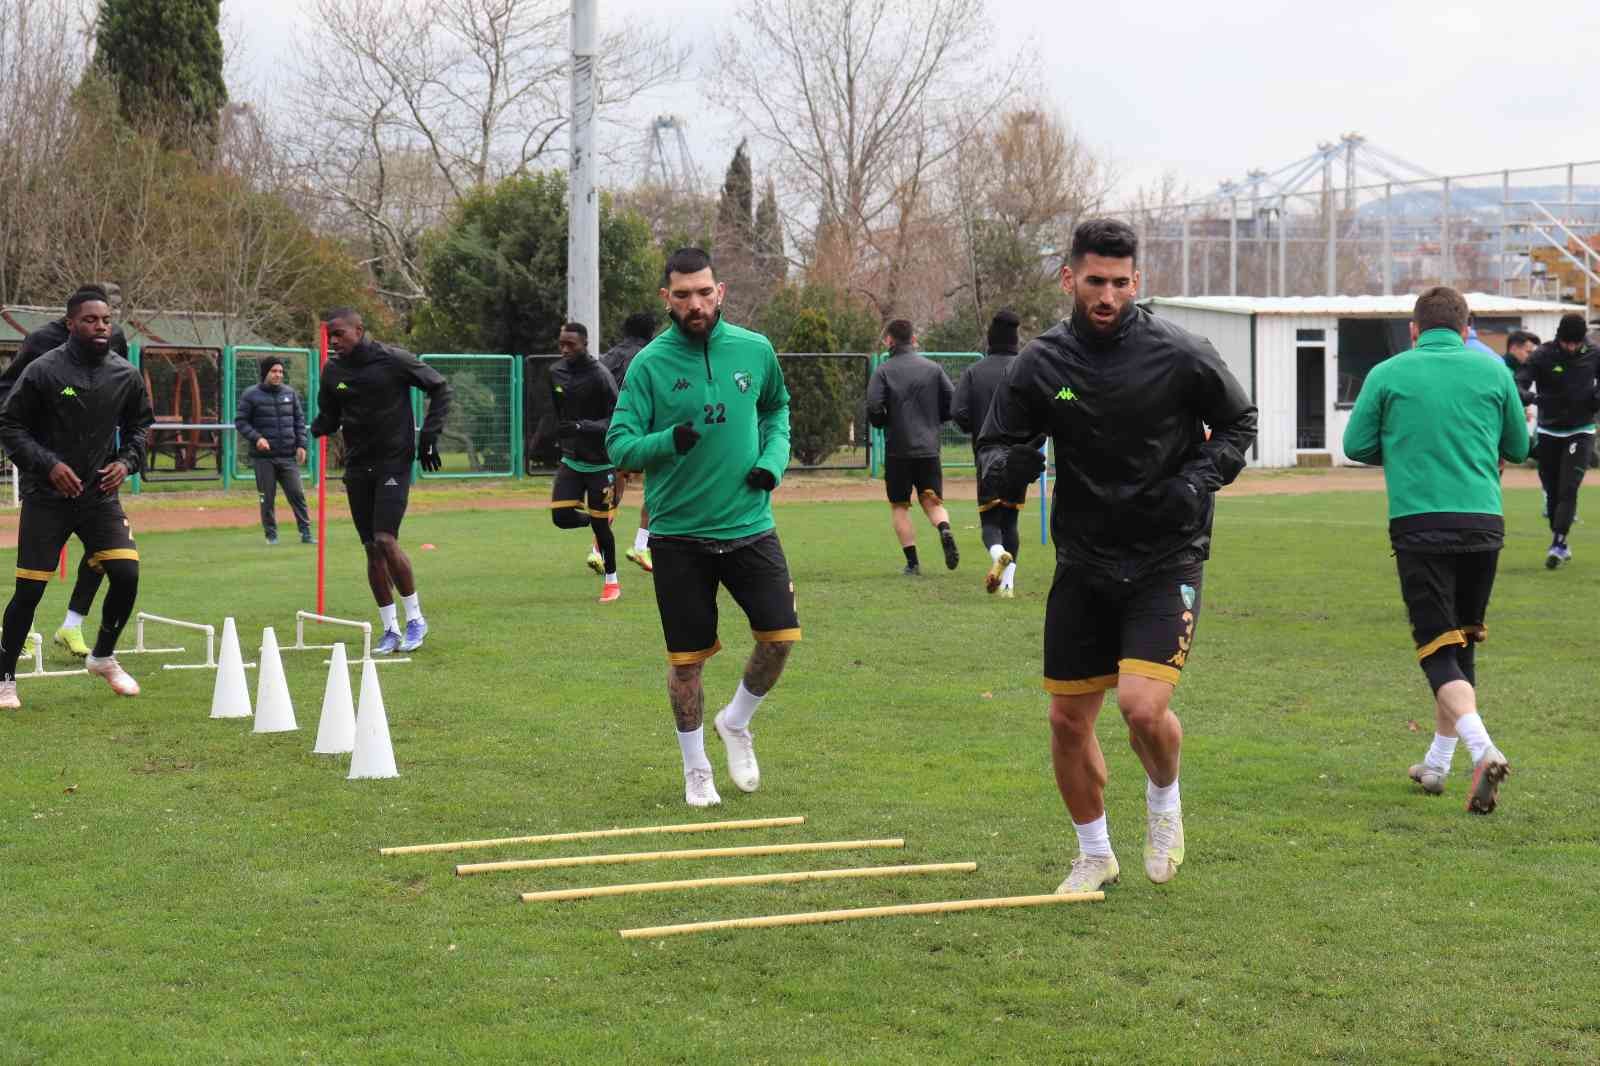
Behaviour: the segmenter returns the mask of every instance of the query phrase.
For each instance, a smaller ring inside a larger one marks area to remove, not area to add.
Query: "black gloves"
[[[558,425],[558,434],[562,437],[573,437],[580,434],[582,427],[582,422],[575,420],[570,420],[566,421],[561,421]]]
[[[1037,479],[1045,468],[1046,462],[1045,456],[1039,448],[1029,444],[1015,444],[1008,449],[1005,470],[1005,478],[1008,497],[1014,499],[1022,497],[1031,482]]]
[[[745,480],[748,485],[756,490],[770,492],[774,490],[777,483],[775,477],[767,470],[758,466],[750,470]]]
[[[424,433],[420,435],[418,450],[418,460],[422,470],[429,472],[438,472],[442,467],[442,458],[438,448],[438,435],[433,433]]]
[[[673,441],[676,452],[681,455],[685,454],[693,448],[700,438],[700,435],[692,423],[686,422],[673,427]]]

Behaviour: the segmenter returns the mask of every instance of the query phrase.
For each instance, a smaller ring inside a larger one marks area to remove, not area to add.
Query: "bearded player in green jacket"
[[[770,498],[790,459],[789,397],[773,346],[763,335],[727,323],[720,315],[726,287],[716,280],[709,255],[697,248],[674,251],[665,264],[661,294],[674,324],[638,353],[628,370],[606,437],[607,453],[618,468],[645,471],[655,592],[668,652],[668,690],[684,765],[686,803],[699,808],[720,804],[703,737],[703,664],[722,647],[717,637],[717,590],[723,585],[746,614],[756,642],[735,696],[713,719],[726,748],[730,775],[738,789],[751,793],[760,784],[749,721],[777,681],[792,647],[801,635],[794,602],[794,589],[772,516]]]

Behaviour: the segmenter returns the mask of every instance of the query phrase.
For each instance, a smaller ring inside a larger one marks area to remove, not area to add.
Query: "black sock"
[[[1556,533],[1553,537],[1552,546],[1566,547],[1566,535],[1561,533]]]
[[[937,528],[940,533],[943,534],[949,533],[950,529],[950,525],[948,521],[937,523]]]
[[[914,566],[918,565],[917,547],[913,546],[904,546],[903,549],[908,565]]]

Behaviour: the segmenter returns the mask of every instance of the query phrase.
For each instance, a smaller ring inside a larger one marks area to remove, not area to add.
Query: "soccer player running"
[[[85,555],[81,559],[63,623],[54,631],[53,642],[69,654],[81,659],[86,657],[90,650],[83,637],[82,626],[91,610],[103,576]],[[41,356],[67,343],[70,338],[67,316],[44,325],[26,336],[11,361],[0,375],[0,404],[23,371]],[[119,301],[108,293],[117,286],[84,284],[73,294],[96,297],[112,307],[114,317],[109,350],[125,360],[128,356],[128,346],[123,330],[114,323]],[[23,659],[32,656],[31,634],[22,653]]]
[[[410,560],[398,544],[398,533],[407,506],[413,456],[425,470],[436,471],[442,466],[437,444],[450,408],[451,389],[442,376],[409,351],[381,343],[366,335],[361,314],[349,308],[338,308],[324,316],[332,356],[323,369],[318,394],[319,411],[309,431],[316,438],[342,429],[345,449],[344,482],[353,521],[366,553],[368,577],[384,632],[372,652],[382,654],[420,649],[428,632]],[[428,409],[418,438],[409,391],[414,387],[428,394]],[[398,592],[407,617],[403,637],[399,630],[394,593]]]
[[[955,390],[942,368],[916,351],[913,325],[905,319],[895,319],[888,324],[882,342],[890,353],[874,372],[868,384],[867,417],[871,425],[885,430],[884,476],[894,530],[905,555],[904,575],[921,574],[909,508],[914,492],[924,512],[939,533],[947,567],[953,570],[959,565],[959,553],[942,499],[942,470],[940,448],[940,425],[951,419]]]
[[[1018,350],[1019,317],[1009,309],[1001,309],[994,317],[988,329],[985,357],[964,370],[956,386],[952,416],[957,425],[973,438],[976,461],[976,435],[981,430],[995,393],[1003,383]],[[1014,499],[986,495],[979,480],[978,507],[982,539],[991,557],[991,567],[985,578],[986,592],[1014,599],[1014,578],[1020,543],[1018,528],[1019,513],[1025,503],[1025,494]]]
[[[122,669],[114,655],[116,642],[133,609],[138,589],[139,556],[117,493],[122,481],[143,468],[147,436],[155,415],[140,373],[128,362],[110,351],[113,312],[104,298],[79,291],[67,302],[69,341],[36,360],[21,374],[0,408],[0,440],[21,474],[22,508],[18,536],[15,591],[0,625],[0,709],[19,709],[15,668],[37,607],[68,537],[77,534],[91,565],[105,572],[111,586],[103,603],[101,626],[85,665],[89,673],[103,677],[118,695],[137,696],[140,686]]]
[[[1108,771],[1094,730],[1106,689],[1115,688],[1132,747],[1147,773],[1146,874],[1158,884],[1174,877],[1186,854],[1178,783],[1183,729],[1169,706],[1181,672],[1191,654],[1201,605],[1202,569],[1210,549],[1214,492],[1238,476],[1255,435],[1257,410],[1208,342],[1138,307],[1137,237],[1129,225],[1113,220],[1089,220],[1076,227],[1060,284],[1072,299],[1072,314],[1023,348],[994,399],[977,443],[987,495],[1017,500],[1045,465],[1039,449],[1046,435],[1053,437],[1057,470],[1051,521],[1057,564],[1044,619],[1044,687],[1049,694],[1052,755],[1057,785],[1076,829],[1080,850],[1058,892],[1091,891],[1118,880],[1119,868],[1109,837],[1103,796]]]
[[[604,577],[599,603],[613,603],[622,595],[616,567],[616,544],[611,528],[617,475],[606,453],[605,439],[618,391],[609,371],[587,351],[587,329],[582,323],[566,323],[557,337],[562,358],[549,374],[553,408],[556,418],[562,459],[552,485],[551,518],[559,529],[592,528],[596,546],[589,565]]]
[[[801,636],[790,575],[772,516],[770,497],[789,461],[789,396],[774,349],[766,337],[726,322],[720,314],[726,287],[716,280],[710,256],[698,248],[676,250],[666,261],[661,292],[673,324],[640,352],[629,370],[607,434],[608,453],[618,467],[646,473],[656,597],[668,652],[668,692],[683,761],[686,803],[699,808],[721,803],[703,740],[703,663],[718,651],[717,587],[725,587],[746,615],[756,640],[736,694],[713,720],[726,748],[730,777],[741,791],[756,791],[760,779],[750,726],[752,716],[779,679],[792,646]]]
[[[1567,538],[1576,513],[1579,491],[1593,453],[1597,411],[1600,407],[1597,374],[1600,352],[1586,341],[1584,319],[1579,313],[1563,315],[1553,341],[1537,347],[1515,374],[1522,403],[1537,405],[1537,462],[1552,539],[1544,565],[1552,570],[1572,560]]]
[[[1458,738],[1465,739],[1475,765],[1466,810],[1487,814],[1495,809],[1499,787],[1510,768],[1485,729],[1476,704],[1474,646],[1487,638],[1485,618],[1505,529],[1498,461],[1520,462],[1527,457],[1529,443],[1518,391],[1503,367],[1466,348],[1467,304],[1455,289],[1437,285],[1417,297],[1410,326],[1413,350],[1380,363],[1365,379],[1343,436],[1344,452],[1355,460],[1383,467],[1388,497],[1390,537],[1419,663],[1435,694],[1436,733],[1423,762],[1411,767],[1408,775],[1430,794],[1442,794]]]
[[[619,390],[623,387],[628,369],[637,353],[655,336],[658,324],[655,312],[646,311],[630,314],[625,321],[623,339],[601,356],[601,363],[611,374]],[[632,547],[626,550],[625,557],[647,573],[653,571],[653,562],[648,544],[649,532],[649,515],[647,505],[641,504],[639,522]],[[619,508],[633,472],[618,470],[614,506]]]

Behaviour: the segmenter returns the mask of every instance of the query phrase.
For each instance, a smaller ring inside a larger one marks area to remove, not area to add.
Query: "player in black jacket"
[[[442,466],[437,444],[450,407],[451,389],[442,376],[408,351],[379,343],[366,335],[360,314],[344,307],[325,316],[331,357],[324,368],[318,392],[319,410],[309,432],[322,437],[342,428],[345,448],[345,482],[352,518],[366,552],[369,583],[378,606],[384,634],[372,651],[381,654],[419,649],[429,629],[420,607],[410,560],[398,544],[397,535],[407,505],[413,456],[425,470],[436,471]],[[428,394],[428,410],[418,438],[413,417],[410,391],[414,386]],[[399,632],[394,600],[397,590],[407,618],[404,636]]]
[[[1118,221],[1090,220],[1076,228],[1061,284],[1074,300],[1072,316],[1032,341],[1017,357],[988,414],[978,441],[986,492],[1017,499],[1044,466],[1039,447],[1047,434],[1054,442],[1056,473],[1051,525],[1058,563],[1045,614],[1044,686],[1051,696],[1052,753],[1057,783],[1077,830],[1080,852],[1059,891],[1093,890],[1119,877],[1104,817],[1105,762],[1094,733],[1105,690],[1115,686],[1131,744],[1148,774],[1145,873],[1158,884],[1171,879],[1184,859],[1184,841],[1178,785],[1182,727],[1168,705],[1191,649],[1201,604],[1202,564],[1209,553],[1214,492],[1238,476],[1255,435],[1256,409],[1209,343],[1135,306],[1137,240],[1132,228]]]
[[[90,651],[83,638],[82,625],[91,610],[103,576],[85,557],[80,559],[76,580],[69,598],[66,615],[52,640],[65,651],[81,659]],[[70,338],[66,315],[27,334],[11,361],[0,374],[0,404],[25,369],[40,356],[65,344]],[[124,359],[128,358],[128,346],[123,330],[113,324],[109,350]],[[116,306],[102,285],[85,284],[74,293],[93,296],[111,305],[115,316]],[[32,653],[25,649],[22,657],[28,657]]]
[[[1553,570],[1572,559],[1567,539],[1576,512],[1578,493],[1593,453],[1597,412],[1600,408],[1600,391],[1597,387],[1597,374],[1600,370],[1600,352],[1586,341],[1583,316],[1574,312],[1561,318],[1555,340],[1538,347],[1515,374],[1523,404],[1537,404],[1537,458],[1539,475],[1547,503],[1547,515],[1553,538],[1547,553],[1546,567]]]
[[[601,356],[600,362],[611,374],[619,391],[624,387],[627,370],[633,359],[656,335],[659,320],[653,311],[631,313],[624,322],[624,338]],[[639,523],[632,548],[626,549],[625,557],[646,572],[653,572],[653,561],[648,543],[649,537],[649,520],[648,509],[641,497]],[[636,473],[642,487],[643,473],[617,470],[613,508],[620,507],[626,488]]]
[[[133,609],[138,587],[138,552],[116,492],[126,477],[143,469],[147,435],[155,416],[140,374],[129,362],[109,352],[113,313],[105,299],[79,292],[68,301],[69,342],[39,358],[20,375],[0,410],[0,440],[21,474],[22,507],[16,561],[16,589],[0,623],[0,708],[19,708],[14,670],[36,610],[67,537],[77,534],[91,563],[104,571],[110,582],[95,646],[85,660],[87,670],[104,678],[119,695],[137,696],[140,686],[121,668],[114,655],[116,642]]]
[[[549,378],[562,458],[552,485],[551,517],[556,526],[563,529],[592,528],[595,546],[587,562],[604,580],[600,603],[612,603],[620,597],[615,540],[610,526],[615,510],[616,471],[606,452],[605,439],[619,392],[610,372],[587,351],[587,329],[582,323],[566,323],[557,337],[562,358],[550,371]]]
[[[1017,354],[1020,319],[1013,310],[1001,309],[994,317],[988,329],[986,356],[965,369],[956,385],[952,419],[966,433],[973,437],[976,460],[976,435],[981,430],[994,395],[1002,384]],[[979,483],[978,501],[981,535],[993,563],[985,578],[986,591],[1008,599],[1014,598],[1014,578],[1020,545],[1018,529],[1019,513],[1025,503],[1025,495],[1011,499],[986,494]]]

